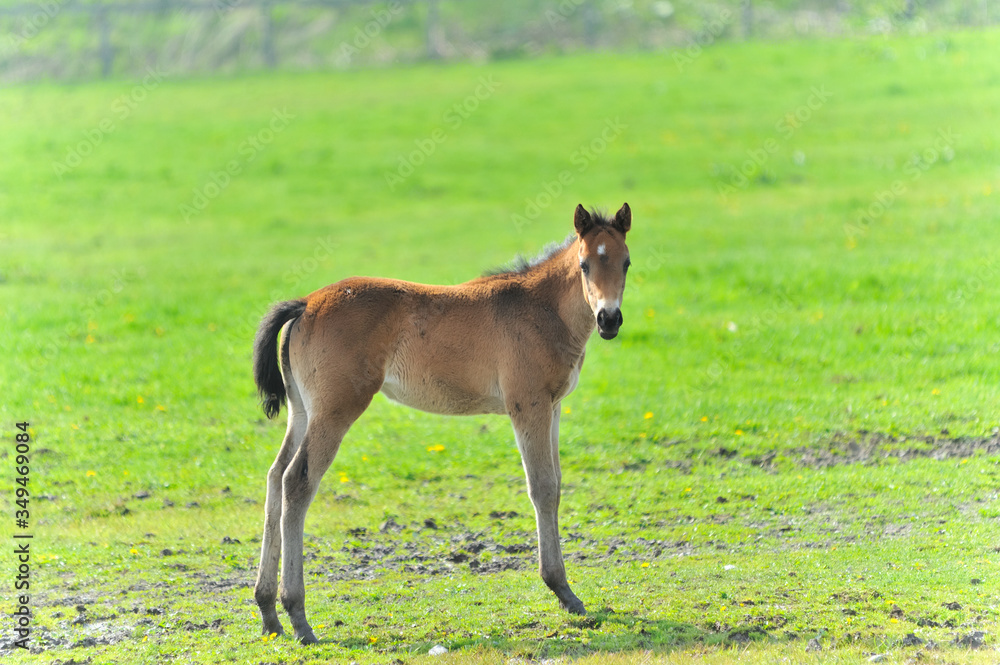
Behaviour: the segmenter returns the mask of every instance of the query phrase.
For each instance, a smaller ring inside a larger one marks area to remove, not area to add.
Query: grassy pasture
[[[865,662],[875,653],[889,662],[996,662],[997,656],[1000,503],[998,245],[1000,62],[995,31],[891,39],[715,45],[690,62],[663,55],[609,55],[320,74],[283,73],[205,80],[160,75],[141,81],[16,87],[0,91],[0,280],[4,533],[14,534],[15,422],[31,422],[32,643],[40,652],[11,651],[10,623],[0,637],[4,662],[493,662],[566,656],[592,662]],[[285,426],[262,419],[250,377],[249,354],[255,323],[269,305],[356,273],[453,284],[568,234],[577,202],[617,208],[624,199],[633,206],[632,268],[619,339],[592,341],[579,387],[564,403],[562,527],[571,582],[592,613],[584,619],[563,615],[534,572],[534,523],[509,425],[500,417],[442,418],[398,407],[379,397],[349,435],[310,512],[306,530],[307,608],[322,644],[305,650],[286,638],[262,639],[252,595],[266,474]],[[4,554],[4,612],[13,612],[14,558]],[[446,657],[424,656],[435,643],[452,650]],[[967,646],[975,631],[985,632],[981,649]]]

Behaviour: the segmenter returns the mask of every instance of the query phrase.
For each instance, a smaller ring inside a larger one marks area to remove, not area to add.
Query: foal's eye
[[[588,275],[589,273],[589,264],[586,262],[581,262],[580,265],[581,270],[584,275]]]
[[[628,270],[631,264],[631,263],[630,259],[626,259],[625,263],[624,264],[624,271],[627,273]]]

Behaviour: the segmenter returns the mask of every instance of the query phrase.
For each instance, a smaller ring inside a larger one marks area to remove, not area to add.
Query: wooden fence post
[[[114,53],[114,49],[111,43],[111,38],[110,33],[111,29],[107,10],[104,5],[98,5],[94,16],[97,24],[97,28],[99,35],[99,51],[98,53],[101,64],[101,74],[103,78],[108,78],[111,74],[113,69]]]
[[[265,2],[260,5],[260,9],[262,21],[262,36],[261,45],[263,61],[268,68],[274,68],[277,64],[277,58],[274,46],[274,24],[272,6],[272,2]]]
[[[445,39],[443,29],[441,26],[438,4],[438,0],[427,0],[428,9],[427,14],[426,39],[427,54],[430,59],[436,59],[441,58],[444,54],[444,49]]]

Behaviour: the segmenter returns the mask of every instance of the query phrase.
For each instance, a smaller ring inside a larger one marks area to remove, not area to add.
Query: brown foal
[[[281,565],[280,597],[299,642],[317,642],[306,617],[303,571],[303,529],[307,510],[346,433],[379,390],[393,400],[421,410],[444,414],[506,414],[511,420],[537,522],[540,575],[567,611],[583,615],[586,610],[567,582],[558,533],[561,474],[557,447],[561,400],[575,388],[584,359],[585,346],[595,326],[603,339],[615,338],[622,323],[621,306],[629,260],[625,237],[631,226],[631,210],[626,203],[611,219],[577,206],[574,217],[575,234],[544,257],[518,270],[481,277],[457,286],[434,286],[377,278],[349,278],[299,299],[276,304],[262,320],[254,344],[254,376],[267,417],[276,417],[284,400],[288,408],[287,432],[268,475],[263,540],[254,596],[262,614],[264,635],[283,632],[276,610],[279,560]]]

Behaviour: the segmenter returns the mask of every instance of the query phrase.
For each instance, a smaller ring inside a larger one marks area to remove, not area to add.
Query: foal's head
[[[578,205],[575,212],[574,222],[579,241],[579,258],[585,297],[594,313],[599,333],[603,339],[611,339],[616,336],[623,321],[621,308],[627,270],[630,264],[629,251],[625,243],[625,236],[631,225],[631,210],[626,202],[610,221],[601,216],[587,212],[582,205]]]

